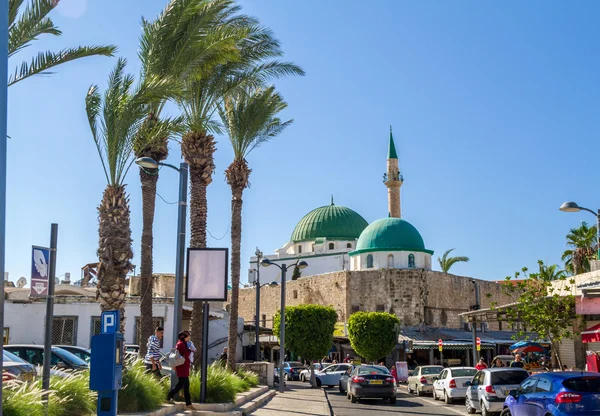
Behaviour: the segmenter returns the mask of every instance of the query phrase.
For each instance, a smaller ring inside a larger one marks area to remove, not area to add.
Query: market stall
[[[534,372],[541,370],[549,370],[543,361],[549,352],[547,347],[540,343],[529,341],[519,341],[509,347],[513,354],[521,354],[524,358],[525,365],[524,367],[527,371]]]
[[[581,332],[582,342],[587,344],[596,343],[600,342],[600,324],[597,324]],[[586,357],[587,371],[598,372],[600,367],[600,351],[587,350],[586,353]]]

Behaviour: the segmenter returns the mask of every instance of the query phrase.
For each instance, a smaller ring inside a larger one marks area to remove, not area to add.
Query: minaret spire
[[[403,178],[400,172],[397,154],[392,132],[392,127],[390,124],[390,132],[388,153],[387,162],[387,172],[384,176],[384,183],[388,189],[388,208],[389,216],[395,218],[401,218],[400,189],[403,183]]]

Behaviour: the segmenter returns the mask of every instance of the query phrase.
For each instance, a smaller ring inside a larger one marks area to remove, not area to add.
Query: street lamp
[[[154,159],[147,157],[140,157],[135,161],[140,167],[150,169],[156,169],[160,166],[165,166],[173,169],[179,172],[179,194],[178,209],[177,232],[175,285],[174,298],[173,331],[173,340],[171,345],[175,345],[178,339],[178,335],[181,331],[182,321],[183,289],[185,245],[186,223],[187,193],[188,169],[188,163],[181,162],[179,168],[169,164],[155,161]],[[172,372],[171,377],[171,387],[174,387],[177,382],[176,372]]]
[[[588,208],[580,207],[577,203],[570,201],[564,203],[560,206],[559,210],[565,212],[574,212],[585,211],[589,212],[595,216],[597,221],[597,259],[600,260],[600,209],[596,212]]]
[[[281,289],[280,336],[280,354],[279,377],[279,390],[282,394],[284,391],[284,372],[285,350],[285,297],[286,273],[288,268],[286,264],[281,264],[281,266],[265,258],[260,263],[261,266],[266,267],[273,265],[279,268],[282,272],[281,279]],[[304,261],[300,261],[293,265],[294,266],[303,269],[309,265]]]
[[[260,269],[261,259],[263,254],[257,246],[255,253],[257,257],[256,279],[255,283],[256,287],[256,306],[255,329],[255,334],[256,338],[255,343],[255,361],[260,361],[260,350],[259,327],[259,323],[260,299]]]

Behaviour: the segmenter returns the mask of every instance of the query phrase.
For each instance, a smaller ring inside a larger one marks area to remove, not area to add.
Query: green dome
[[[338,206],[333,204],[315,209],[304,216],[296,226],[290,239],[295,242],[315,240],[318,238],[326,238],[330,240],[352,240],[357,239],[368,225],[367,221],[356,212],[348,208],[342,206]]]
[[[433,255],[433,251],[425,249],[425,246],[422,237],[416,228],[408,222],[399,218],[384,218],[371,223],[361,234],[358,240],[356,250],[352,254],[357,254],[361,252],[384,251],[410,251],[425,252]]]

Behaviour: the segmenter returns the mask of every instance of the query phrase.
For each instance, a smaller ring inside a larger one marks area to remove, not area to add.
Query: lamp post
[[[597,225],[597,259],[600,260],[600,208],[595,212],[590,209],[578,206],[578,204],[574,202],[565,202],[560,206],[559,210],[565,212],[578,212],[582,210],[589,212],[596,217]]]
[[[181,163],[179,168],[169,164],[157,162],[151,158],[147,157],[140,157],[134,162],[143,168],[157,169],[160,166],[165,166],[173,169],[179,172],[179,195],[178,208],[177,231],[176,256],[175,288],[174,295],[173,334],[173,339],[171,345],[175,345],[178,339],[178,335],[181,331],[182,319],[183,293],[184,264],[185,250],[186,220],[187,196],[188,167],[187,163]],[[177,383],[177,378],[175,372],[171,373],[171,388]]]
[[[261,259],[263,254],[257,246],[255,254],[257,256],[256,281],[255,283],[256,287],[256,309],[255,330],[255,334],[256,338],[255,343],[255,361],[260,361],[260,350],[259,327],[259,322],[260,314],[259,316],[260,306],[260,267]]]
[[[267,267],[273,265],[279,268],[282,272],[281,279],[281,309],[280,316],[281,314],[280,325],[280,354],[279,377],[279,392],[284,393],[284,373],[285,351],[285,297],[286,273],[288,268],[286,264],[279,265],[270,261],[271,260],[265,258],[260,263],[263,267]],[[305,269],[308,265],[305,261],[300,261],[292,266],[296,266],[300,269]]]

